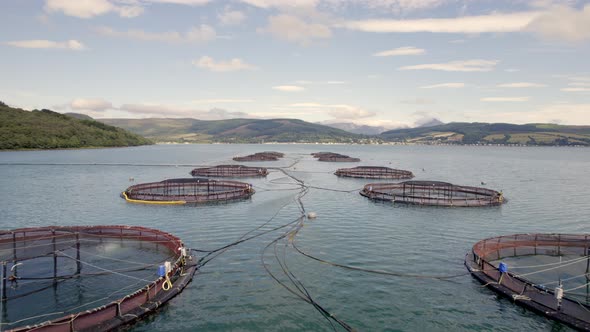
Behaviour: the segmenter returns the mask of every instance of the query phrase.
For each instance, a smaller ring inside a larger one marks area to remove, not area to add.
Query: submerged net
[[[360,158],[349,157],[351,156],[330,152],[316,152],[318,153],[313,153],[311,154],[313,157],[318,159],[318,161],[327,162],[360,162]]]
[[[75,331],[89,329],[96,331],[104,331],[129,323],[154,310],[179,293],[191,280],[196,267],[187,265],[188,257],[181,240],[170,234],[149,228],[128,226],[74,226],[70,227],[49,227],[18,229],[0,232],[0,256],[3,279],[0,295],[2,299],[2,328],[17,331]],[[171,267],[168,273],[161,278],[158,267],[166,261],[171,262]]]
[[[590,240],[589,235],[559,234],[516,234],[486,239],[476,243],[466,258],[465,264],[476,278],[495,291],[512,299],[519,304],[578,329],[590,330],[590,258],[589,254]],[[559,298],[560,292],[564,296]]]
[[[245,156],[241,156],[235,157],[232,159],[235,161],[276,161],[284,156],[284,154],[279,152],[268,151],[266,152],[261,152]]]
[[[373,183],[365,185],[360,194],[371,199],[377,200],[390,201],[397,203],[401,203],[422,205],[463,207],[501,205],[504,201],[503,194],[500,192],[484,188],[454,185],[446,182],[430,181],[407,181],[399,183]]]
[[[352,168],[346,168],[338,169],[335,173],[335,175],[342,177],[362,178],[377,179],[410,179],[414,177],[413,173],[409,171],[389,168],[388,167],[368,166],[359,166]]]
[[[212,177],[263,177],[268,175],[268,169],[261,167],[252,167],[240,165],[218,165],[218,166],[202,168],[196,168],[191,171],[191,175],[195,176]]]
[[[139,203],[172,204],[200,203],[226,201],[247,198],[254,194],[251,184],[236,181],[222,180],[214,180],[203,178],[181,178],[179,179],[171,179],[158,182],[138,184],[130,187],[125,190],[122,195],[128,202]]]

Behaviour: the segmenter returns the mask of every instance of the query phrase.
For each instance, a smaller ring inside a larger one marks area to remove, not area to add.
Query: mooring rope
[[[372,269],[363,268],[334,262],[326,260],[320,258],[307,253],[302,251],[296,244],[293,240],[292,245],[295,250],[301,254],[307,257],[322,263],[329,265],[346,269],[371,273],[391,276],[400,277],[416,278],[431,279],[438,279],[442,280],[455,278],[472,274],[469,272],[451,275],[429,275],[411,274],[391,271]]]

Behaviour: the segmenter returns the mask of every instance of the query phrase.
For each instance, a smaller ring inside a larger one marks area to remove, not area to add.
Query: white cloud
[[[423,89],[444,88],[463,88],[465,87],[465,83],[440,83],[442,84],[438,84],[425,86],[419,87]]]
[[[506,112],[495,110],[490,110],[470,111],[468,116],[470,121],[493,122],[526,123],[558,123],[575,125],[586,124],[590,123],[590,104],[573,104],[565,103],[563,104],[552,104],[539,107],[530,111],[522,111]]]
[[[276,8],[303,7],[307,7],[314,8],[319,2],[319,0],[260,0],[239,0],[240,2],[248,4],[257,7],[266,9],[275,7]]]
[[[305,88],[300,86],[288,85],[281,85],[279,86],[273,86],[272,89],[285,92],[299,92],[305,90]]]
[[[587,4],[580,10],[563,5],[558,5],[552,6],[549,10],[538,16],[527,25],[525,29],[542,37],[548,39],[562,41],[579,42],[590,39],[590,5]]]
[[[61,12],[65,15],[86,19],[113,12],[122,17],[135,17],[143,13],[143,7],[136,5],[136,2],[123,1],[95,0],[45,0],[45,11],[49,13]]]
[[[347,121],[366,118],[375,116],[377,114],[375,112],[371,112],[364,109],[358,107],[345,104],[324,104],[312,102],[304,102],[302,103],[296,103],[287,105],[288,108],[303,109],[310,111],[314,111],[317,113],[324,113],[338,120]]]
[[[497,85],[497,87],[504,88],[539,88],[548,86],[544,84],[543,84],[527,82],[516,82],[514,83],[509,83],[501,84]]]
[[[145,1],[154,3],[173,4],[183,5],[198,6],[206,4],[207,4],[212,1],[210,0],[143,0]]]
[[[96,112],[104,111],[108,109],[112,109],[114,108],[111,102],[107,101],[103,99],[98,99],[76,98],[67,105],[73,110],[88,110]]]
[[[60,49],[77,51],[86,50],[85,46],[80,42],[76,40],[70,40],[63,42],[58,42],[47,40],[22,40],[20,41],[14,41],[6,42],[5,44],[10,46],[22,48],[43,49]]]
[[[348,84],[348,82],[346,81],[333,80],[325,81],[316,81],[302,80],[298,80],[294,82],[299,85],[315,85],[313,84],[322,85],[339,85]]]
[[[118,31],[108,27],[99,27],[95,30],[99,33],[106,36],[146,41],[154,41],[174,43],[205,42],[212,40],[216,38],[216,32],[210,25],[203,24],[198,27],[193,27],[185,33],[181,33],[176,31],[161,32],[159,33],[147,32],[143,30],[135,29],[124,31]]]
[[[412,99],[405,99],[400,101],[400,103],[404,104],[423,105],[435,104],[434,100],[425,98],[414,98]]]
[[[590,87],[571,87],[569,88],[564,88],[560,89],[561,91],[566,92],[590,92]]]
[[[326,3],[330,4],[334,7],[345,9],[345,7],[362,7],[375,10],[384,11],[384,10],[396,13],[413,11],[417,10],[432,9],[440,6],[449,1],[450,0],[325,0]]]
[[[529,25],[535,18],[539,16],[539,12],[523,12],[519,13],[502,14],[496,13],[487,15],[456,17],[458,18],[437,18],[398,20],[386,19],[376,19],[353,21],[349,21],[336,25],[339,27],[367,32],[394,33],[412,33],[419,32],[442,33],[458,33],[471,34],[491,32],[513,32],[520,31]]]
[[[265,28],[257,30],[262,33],[269,33],[275,38],[306,45],[317,39],[323,39],[330,38],[332,35],[331,29],[326,25],[319,23],[309,23],[298,17],[284,14],[273,16],[268,17],[268,24]]]
[[[530,97],[484,97],[486,98],[482,98],[479,100],[486,102],[525,102],[530,100]]]
[[[238,58],[234,58],[230,60],[226,61],[216,61],[212,58],[208,56],[203,56],[197,60],[193,60],[193,64],[200,68],[203,68],[215,72],[227,72],[245,70],[253,70],[258,68],[253,65],[249,64]]]
[[[473,60],[457,61],[453,61],[446,63],[442,63],[426,64],[406,66],[398,68],[398,70],[435,70],[446,71],[469,72],[487,72],[493,70],[495,66],[499,61],[495,60],[484,60],[477,59]]]
[[[382,51],[373,54],[373,56],[384,57],[394,56],[413,55],[417,55],[424,54],[426,50],[410,46],[408,47],[403,47]]]
[[[117,109],[139,117],[152,116],[150,117],[188,118],[195,118],[203,120],[217,120],[235,118],[249,118],[253,116],[243,112],[233,112],[218,108],[214,108],[207,111],[196,109],[171,105],[148,103],[135,103],[131,104],[123,104]]]
[[[464,16],[451,18],[396,19],[381,19],[351,20],[338,23],[334,26],[359,31],[385,33],[415,33],[419,32],[440,33],[457,33],[468,34],[491,33],[528,32],[547,39],[572,42],[579,42],[590,39],[590,4],[586,4],[583,8],[578,9],[573,7],[573,3],[557,3],[551,2],[542,6],[533,6],[537,10],[509,13],[493,13],[485,15]],[[431,6],[443,1],[417,1],[427,7]],[[394,2],[393,0],[375,1],[378,4]],[[408,0],[402,2],[413,3]]]
[[[590,82],[572,82],[567,84],[570,86],[583,87],[590,87]]]
[[[246,15],[243,12],[235,10],[229,10],[227,9],[223,11],[225,12],[219,14],[218,17],[219,20],[222,25],[237,25],[241,23],[246,19]]]
[[[136,17],[143,14],[145,6],[152,3],[161,4],[170,4],[194,6],[204,5],[211,2],[211,0],[45,0],[45,12],[50,13],[62,12],[65,15],[86,19],[111,13],[115,13],[121,17],[130,18]]]
[[[195,100],[191,101],[192,103],[197,104],[218,104],[237,103],[251,103],[256,101],[252,99],[198,99],[200,100]]]

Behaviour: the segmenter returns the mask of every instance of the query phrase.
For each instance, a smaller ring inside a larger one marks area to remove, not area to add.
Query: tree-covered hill
[[[526,124],[522,125],[503,123],[469,123],[457,122],[434,126],[393,130],[382,133],[381,137],[385,140],[397,142],[438,144],[442,143],[457,144],[508,144],[531,145],[590,145],[590,126],[570,126],[550,124]]]
[[[236,143],[287,142],[300,142],[304,143],[317,142],[332,143],[330,142],[351,143],[360,142],[370,140],[366,136],[358,135],[339,129],[295,119],[270,119],[266,120],[256,119],[235,119],[208,121],[193,119],[183,119],[151,118],[149,119],[99,119],[105,123],[118,126],[160,142],[197,142],[202,143],[213,142]]]
[[[153,144],[150,140],[122,129],[89,119],[82,120],[45,109],[29,111],[9,107],[0,101],[0,150],[15,149],[46,149],[100,147],[112,147],[133,146]]]

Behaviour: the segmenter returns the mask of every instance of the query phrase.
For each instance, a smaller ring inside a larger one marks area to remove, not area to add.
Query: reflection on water
[[[588,233],[590,178],[586,175],[590,165],[590,155],[586,149],[557,148],[387,146],[345,146],[277,145],[271,149],[287,153],[283,160],[259,164],[265,167],[287,167],[297,161],[288,171],[312,187],[303,200],[306,211],[316,212],[319,218],[305,223],[295,240],[299,249],[324,259],[353,266],[412,274],[447,275],[464,273],[463,257],[478,239],[504,234],[540,232]],[[211,250],[230,243],[277,215],[260,230],[269,230],[292,221],[300,212],[294,200],[298,186],[280,171],[271,169],[267,178],[248,180],[257,191],[251,199],[219,205],[165,206],[126,204],[118,195],[131,184],[188,176],[194,165],[228,164],[234,155],[270,150],[263,145],[173,145],[121,149],[15,152],[0,152],[0,163],[49,164],[55,165],[0,165],[0,228],[10,228],[27,226],[125,224],[158,228],[181,237],[189,248]],[[284,256],[289,268],[319,303],[357,330],[506,330],[546,330],[559,325],[497,298],[469,276],[443,281],[385,276],[341,269],[314,261],[287,248]],[[136,331],[221,330],[332,330],[331,326],[312,306],[294,297],[269,277],[261,263],[261,250],[281,232],[272,232],[231,248],[205,266],[186,290],[158,314],[133,327]],[[359,195],[358,191],[369,181],[336,177],[333,172],[338,168],[358,165],[385,166],[413,171],[417,180],[433,180],[476,186],[485,181],[487,188],[503,191],[509,202],[503,206],[465,209],[408,206],[373,202]],[[361,163],[342,164],[318,162],[308,154],[316,151],[333,151],[361,158]],[[279,268],[270,256],[264,261],[273,268]],[[136,164],[132,166],[103,165],[116,163]],[[138,166],[143,164],[172,166]]]

